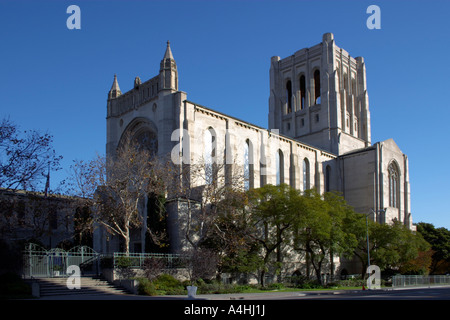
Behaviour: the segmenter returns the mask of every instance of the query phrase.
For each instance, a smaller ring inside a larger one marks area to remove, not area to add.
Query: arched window
[[[292,84],[290,80],[288,80],[286,84],[286,93],[287,113],[291,113],[292,111]]]
[[[303,168],[303,191],[310,189],[310,169],[309,162],[307,158],[304,158],[302,166]]]
[[[321,102],[320,96],[321,94],[320,76],[320,72],[319,70],[315,70],[314,75],[314,88],[315,92],[314,99],[315,104],[320,104]]]
[[[283,152],[279,149],[275,157],[276,161],[276,185],[280,185],[280,184],[284,183],[284,161]]]
[[[306,76],[302,75],[300,77],[300,108],[303,109],[304,109],[305,105],[306,91],[306,86],[305,77]]]
[[[389,179],[389,205],[390,207],[399,208],[399,172],[397,165],[393,162],[389,165],[388,169]]]
[[[253,149],[252,144],[249,139],[247,139],[244,145],[244,189],[247,190],[254,188],[254,175],[253,156]]]
[[[216,143],[215,138],[215,134],[214,130],[210,127],[209,129],[204,132],[204,153],[205,175],[205,180],[206,184],[212,184],[214,180],[214,171],[215,153]]]
[[[326,167],[325,178],[325,192],[330,192],[331,188],[330,186],[331,180],[331,168],[329,165]]]

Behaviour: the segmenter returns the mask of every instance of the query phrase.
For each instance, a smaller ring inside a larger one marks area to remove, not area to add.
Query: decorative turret
[[[119,97],[122,93],[118,84],[117,77],[115,73],[114,78],[114,80],[111,88],[108,94],[108,99],[111,99]]]
[[[171,42],[167,41],[167,46],[165,54],[160,64],[160,90],[178,90],[178,75],[176,63],[173,57],[173,55],[170,47],[170,43]]]

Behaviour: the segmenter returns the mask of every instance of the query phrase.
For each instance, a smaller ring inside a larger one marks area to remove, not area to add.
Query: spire
[[[164,57],[161,61],[160,66],[160,89],[178,90],[178,75],[176,63],[173,56],[170,46],[170,42],[167,40],[167,46]]]
[[[169,59],[174,60],[170,46],[170,41],[167,41],[167,46],[165,54],[163,59]]]
[[[111,100],[111,98],[115,98],[121,95],[121,91],[119,86],[118,83],[116,73],[114,76],[114,80],[111,88],[109,92],[108,96]]]

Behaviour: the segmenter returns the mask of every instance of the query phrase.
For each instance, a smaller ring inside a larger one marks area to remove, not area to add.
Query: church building
[[[348,52],[336,45],[333,34],[325,33],[321,42],[312,47],[299,50],[287,57],[282,58],[275,56],[270,59],[270,91],[268,95],[268,128],[263,128],[251,123],[251,115],[246,121],[236,118],[189,100],[187,94],[179,89],[177,66],[168,41],[158,75],[143,82],[139,77],[135,77],[133,90],[121,92],[116,74],[107,98],[107,137],[106,148],[107,156],[113,155],[122,138],[129,133],[143,141],[154,154],[165,155],[180,151],[185,163],[201,157],[238,165],[246,170],[243,189],[257,188],[265,184],[288,184],[300,190],[315,189],[320,193],[336,190],[361,214],[368,214],[371,219],[380,223],[390,223],[396,219],[412,229],[408,159],[392,139],[375,143],[371,142],[371,126],[365,64],[363,57],[352,58]],[[168,213],[171,248],[176,251],[182,248],[182,238],[178,230],[178,213],[175,205]],[[132,251],[145,252],[145,232],[132,238]],[[94,249],[99,252],[114,252],[117,245],[107,244],[104,236],[101,241],[95,241]]]

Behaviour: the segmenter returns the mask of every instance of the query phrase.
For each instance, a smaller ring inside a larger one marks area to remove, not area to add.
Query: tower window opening
[[[315,104],[320,104],[321,102],[320,96],[321,94],[320,77],[320,71],[318,70],[317,69],[314,73],[314,80],[315,100]]]
[[[300,77],[300,107],[302,111],[305,107],[306,88],[306,86],[305,77],[306,76],[302,75]]]
[[[287,113],[291,113],[292,111],[292,84],[290,80],[288,80],[286,84],[286,89],[287,109]]]

